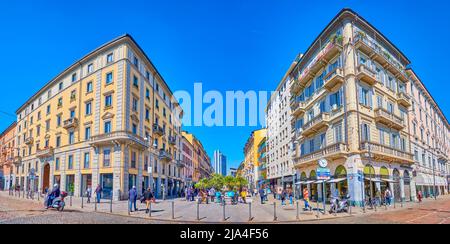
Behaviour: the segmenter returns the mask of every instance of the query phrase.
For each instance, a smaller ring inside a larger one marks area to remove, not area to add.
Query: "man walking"
[[[97,203],[100,203],[100,201],[103,189],[102,188],[100,184],[99,184],[96,189],[95,192],[96,193]]]
[[[150,206],[151,202],[153,199],[153,195],[151,191],[151,188],[148,188],[144,193],[144,197],[146,204],[146,214],[148,214],[150,210]]]
[[[265,199],[266,197],[265,192],[263,188],[262,187],[259,191],[260,194],[261,204],[265,204]]]
[[[137,191],[135,186],[133,186],[133,187],[129,192],[129,206],[130,212],[133,212],[132,208],[134,205],[134,211],[137,211],[136,203],[137,201]]]

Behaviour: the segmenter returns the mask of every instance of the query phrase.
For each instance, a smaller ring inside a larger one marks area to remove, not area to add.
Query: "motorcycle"
[[[63,211],[65,207],[65,203],[64,199],[68,196],[68,193],[63,191],[64,192],[61,192],[60,196],[54,199],[53,200],[51,205],[49,206],[48,207],[49,196],[47,196],[44,204],[46,205],[44,206],[49,208],[47,209],[55,209],[60,212],[62,212]]]
[[[341,200],[340,200],[336,197],[332,198],[331,201],[331,206],[329,212],[330,214],[335,213],[343,213],[343,212],[347,213],[349,208],[349,206],[348,202],[349,196],[347,195],[346,197]]]

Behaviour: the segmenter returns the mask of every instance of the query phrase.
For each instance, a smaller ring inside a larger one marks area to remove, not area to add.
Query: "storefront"
[[[101,174],[100,177],[101,186],[103,190],[102,198],[105,199],[110,199],[113,189],[113,174]]]

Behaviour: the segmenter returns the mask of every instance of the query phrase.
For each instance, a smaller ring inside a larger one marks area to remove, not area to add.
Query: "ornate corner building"
[[[341,194],[349,193],[353,203],[360,205],[368,196],[390,189],[397,201],[415,199],[416,190],[423,190],[430,194],[443,194],[449,192],[447,183],[449,150],[449,123],[423,84],[409,67],[410,62],[404,54],[378,30],[352,10],[343,9],[321,33],[289,72],[287,79],[291,95],[289,112],[292,118],[293,167],[298,175],[300,187],[309,189],[313,199],[322,200],[324,191],[327,197],[337,188]],[[318,160],[326,159],[333,179],[323,187],[317,179]],[[269,120],[269,154],[272,158],[271,144],[274,139]],[[433,191],[433,185],[438,186]],[[269,177],[273,174],[272,168]]]

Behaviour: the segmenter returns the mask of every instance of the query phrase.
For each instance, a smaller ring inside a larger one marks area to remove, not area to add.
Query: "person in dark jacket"
[[[261,204],[265,204],[265,199],[266,197],[264,189],[261,187],[259,191],[259,193],[261,200]]]
[[[144,197],[146,204],[146,213],[148,214],[150,210],[150,205],[153,199],[153,195],[150,188],[148,188],[144,193]]]
[[[50,194],[48,194],[47,204],[46,208],[49,208],[52,204],[54,199],[58,198],[60,196],[60,192],[59,185],[57,184],[55,184],[53,189],[52,190]]]
[[[135,186],[133,186],[133,187],[129,192],[129,206],[130,212],[133,212],[132,208],[134,205],[134,211],[138,211],[136,204],[137,200],[137,191]]]
[[[97,200],[97,203],[100,203],[101,195],[103,190],[100,184],[99,183],[95,191]]]

